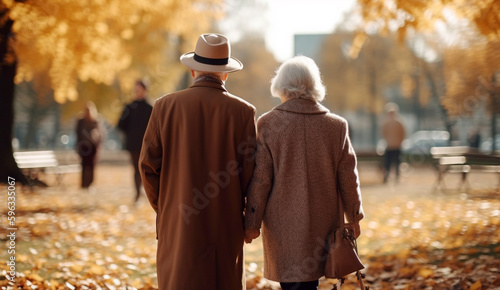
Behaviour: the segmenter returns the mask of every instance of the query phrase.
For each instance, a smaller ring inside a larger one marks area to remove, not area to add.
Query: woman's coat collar
[[[311,100],[298,98],[287,100],[287,101],[275,107],[274,109],[284,111],[303,114],[325,114],[331,112],[327,108],[320,104],[315,101]]]

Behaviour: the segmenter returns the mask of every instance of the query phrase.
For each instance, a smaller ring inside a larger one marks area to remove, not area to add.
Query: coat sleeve
[[[252,229],[260,229],[264,215],[267,202],[272,186],[273,176],[273,163],[272,156],[267,144],[261,119],[258,121],[257,140],[256,163],[254,174],[250,183],[247,198],[247,203],[245,213],[245,228]]]
[[[139,168],[146,194],[153,209],[157,212],[158,210],[159,185],[160,181],[160,175],[162,159],[162,150],[161,137],[158,128],[158,120],[155,113],[157,107],[155,106],[145,132],[144,138],[139,160]]]
[[[342,133],[341,150],[337,173],[338,175],[338,185],[339,193],[342,197],[344,211],[348,222],[354,223],[358,223],[364,216],[362,205],[359,177],[358,176],[356,156],[349,137],[347,123],[345,120],[342,127]]]
[[[240,168],[239,175],[243,200],[244,205],[244,200],[247,195],[248,187],[252,177],[254,171],[255,165],[256,141],[255,114],[255,110],[252,110],[247,119],[244,131],[244,141],[238,147],[238,154],[239,158],[238,163]]]

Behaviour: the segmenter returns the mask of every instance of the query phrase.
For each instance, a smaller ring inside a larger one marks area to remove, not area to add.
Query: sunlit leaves
[[[500,38],[500,2],[495,0],[476,0],[472,1],[456,0],[434,0],[430,1],[412,0],[358,0],[359,6],[363,19],[363,26],[365,31],[376,32],[398,31],[400,40],[403,41],[408,35],[408,28],[421,32],[437,30],[439,24],[443,35],[443,29],[453,28],[463,30],[462,32],[452,31],[458,36],[451,40],[441,40],[446,46],[454,45],[454,47],[445,49],[443,53],[445,66],[444,70],[446,85],[446,93],[442,100],[443,105],[450,115],[470,114],[477,109],[479,104],[485,103],[491,112],[492,108],[484,83],[481,79],[489,81],[494,71],[500,67],[498,42]]]
[[[46,86],[53,88],[56,101],[63,103],[67,100],[76,100],[79,96],[77,89],[78,81],[92,81],[109,85],[117,78],[123,82],[149,74],[145,68],[154,65],[164,65],[178,61],[178,51],[191,47],[197,35],[207,29],[214,18],[220,16],[220,0],[193,0],[189,1],[145,0],[135,1],[101,0],[86,1],[82,0],[21,1],[5,0],[5,4],[10,11],[9,15],[14,21],[13,29],[16,35],[14,48],[19,60],[16,82],[29,81],[41,74],[50,74],[50,79]],[[174,36],[186,39],[181,43],[176,43],[168,36]],[[127,89],[133,85],[126,84]],[[164,82],[170,84],[168,80]]]
[[[493,0],[476,0],[472,1],[456,0],[433,0],[429,1],[419,0],[358,0],[361,12],[366,29],[371,30],[376,29],[381,32],[393,31],[399,29],[404,32],[408,28],[412,28],[418,31],[432,30],[436,21],[442,21],[446,22],[450,20],[449,15],[452,14],[459,18],[475,25],[480,33],[492,39],[498,39],[500,36],[500,2]]]
[[[469,47],[464,48],[458,47],[453,47],[445,49],[444,70],[446,82],[446,92],[442,102],[451,115],[471,114],[482,105],[486,105],[490,113],[494,108],[491,102],[494,88],[491,83],[492,76],[496,71],[500,69],[500,41],[486,41],[479,39]],[[500,96],[497,92],[496,99]],[[496,108],[497,112],[500,108]]]
[[[16,245],[17,272],[19,272],[18,285],[37,285],[43,289],[67,289],[72,287],[83,289],[106,287],[110,289],[133,287],[140,289],[149,289],[156,286],[155,256],[156,244],[154,233],[154,212],[144,203],[139,210],[116,202],[121,198],[113,194],[100,200],[98,205],[90,193],[71,190],[73,196],[66,198],[62,192],[56,194],[45,192],[40,195],[28,197],[30,202],[26,203],[24,198],[20,198],[18,211],[23,217],[19,218]],[[109,202],[116,203],[113,207]]]
[[[135,208],[131,203],[133,198],[132,171],[128,168],[100,165],[96,182],[96,192],[77,190],[78,174],[66,176],[64,187],[53,187],[43,190],[36,189],[34,194],[18,188],[16,258],[17,284],[28,289],[107,289],[157,289],[156,267],[155,213],[143,198]],[[358,241],[361,258],[367,267],[364,271],[370,289],[497,289],[500,285],[500,202],[496,193],[485,190],[472,191],[469,196],[456,193],[444,194],[427,192],[436,176],[425,168],[426,174],[416,170],[414,175],[405,175],[401,184],[394,187],[379,185],[363,186],[371,174],[363,170],[361,177],[364,209],[367,217],[361,222],[362,233]],[[245,246],[247,289],[280,289],[276,283],[263,278],[263,250],[260,238],[251,244]],[[489,176],[476,176],[471,181],[473,185],[480,184],[497,185]],[[7,266],[4,262],[0,267],[0,287],[6,286],[8,282],[5,278]],[[320,290],[331,289],[335,280],[320,279]],[[354,278],[351,274],[343,289],[356,289]],[[5,261],[8,254],[4,251],[0,253],[0,258]],[[0,198],[6,198],[6,190],[0,189]],[[0,233],[5,234],[6,228],[0,228]]]

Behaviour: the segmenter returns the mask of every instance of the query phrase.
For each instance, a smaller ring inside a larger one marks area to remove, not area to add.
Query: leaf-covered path
[[[382,185],[378,183],[379,176],[372,168],[360,168],[366,218],[361,222],[362,234],[358,241],[361,256],[367,267],[364,271],[370,289],[500,289],[500,193],[493,192],[497,179],[495,175],[471,175],[470,182],[474,189],[468,194],[457,191],[442,193],[432,191],[435,175],[431,168],[419,168],[406,172],[399,184]],[[133,206],[132,172],[129,166],[100,165],[95,187],[89,191],[78,189],[78,174],[70,174],[64,178],[64,186],[37,189],[31,194],[28,189],[16,187],[16,232],[15,249],[17,284],[27,289],[156,289],[155,255],[156,249],[154,213],[144,196],[137,206]],[[260,238],[246,247],[247,289],[279,289],[278,284],[262,278],[262,245]],[[3,206],[1,210],[4,217],[0,229],[3,244],[0,283],[3,289],[7,288],[9,266],[5,264],[11,256],[8,252],[7,188],[2,185],[0,195]],[[333,281],[322,279],[320,289],[331,289]],[[342,289],[355,289],[353,276]],[[451,185],[459,183],[457,177],[451,176],[446,182]],[[46,180],[53,183],[49,175]]]

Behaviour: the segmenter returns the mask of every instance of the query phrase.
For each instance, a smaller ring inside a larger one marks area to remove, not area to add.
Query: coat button
[[[255,211],[255,208],[252,207],[251,209],[252,213],[255,213],[256,209]]]

